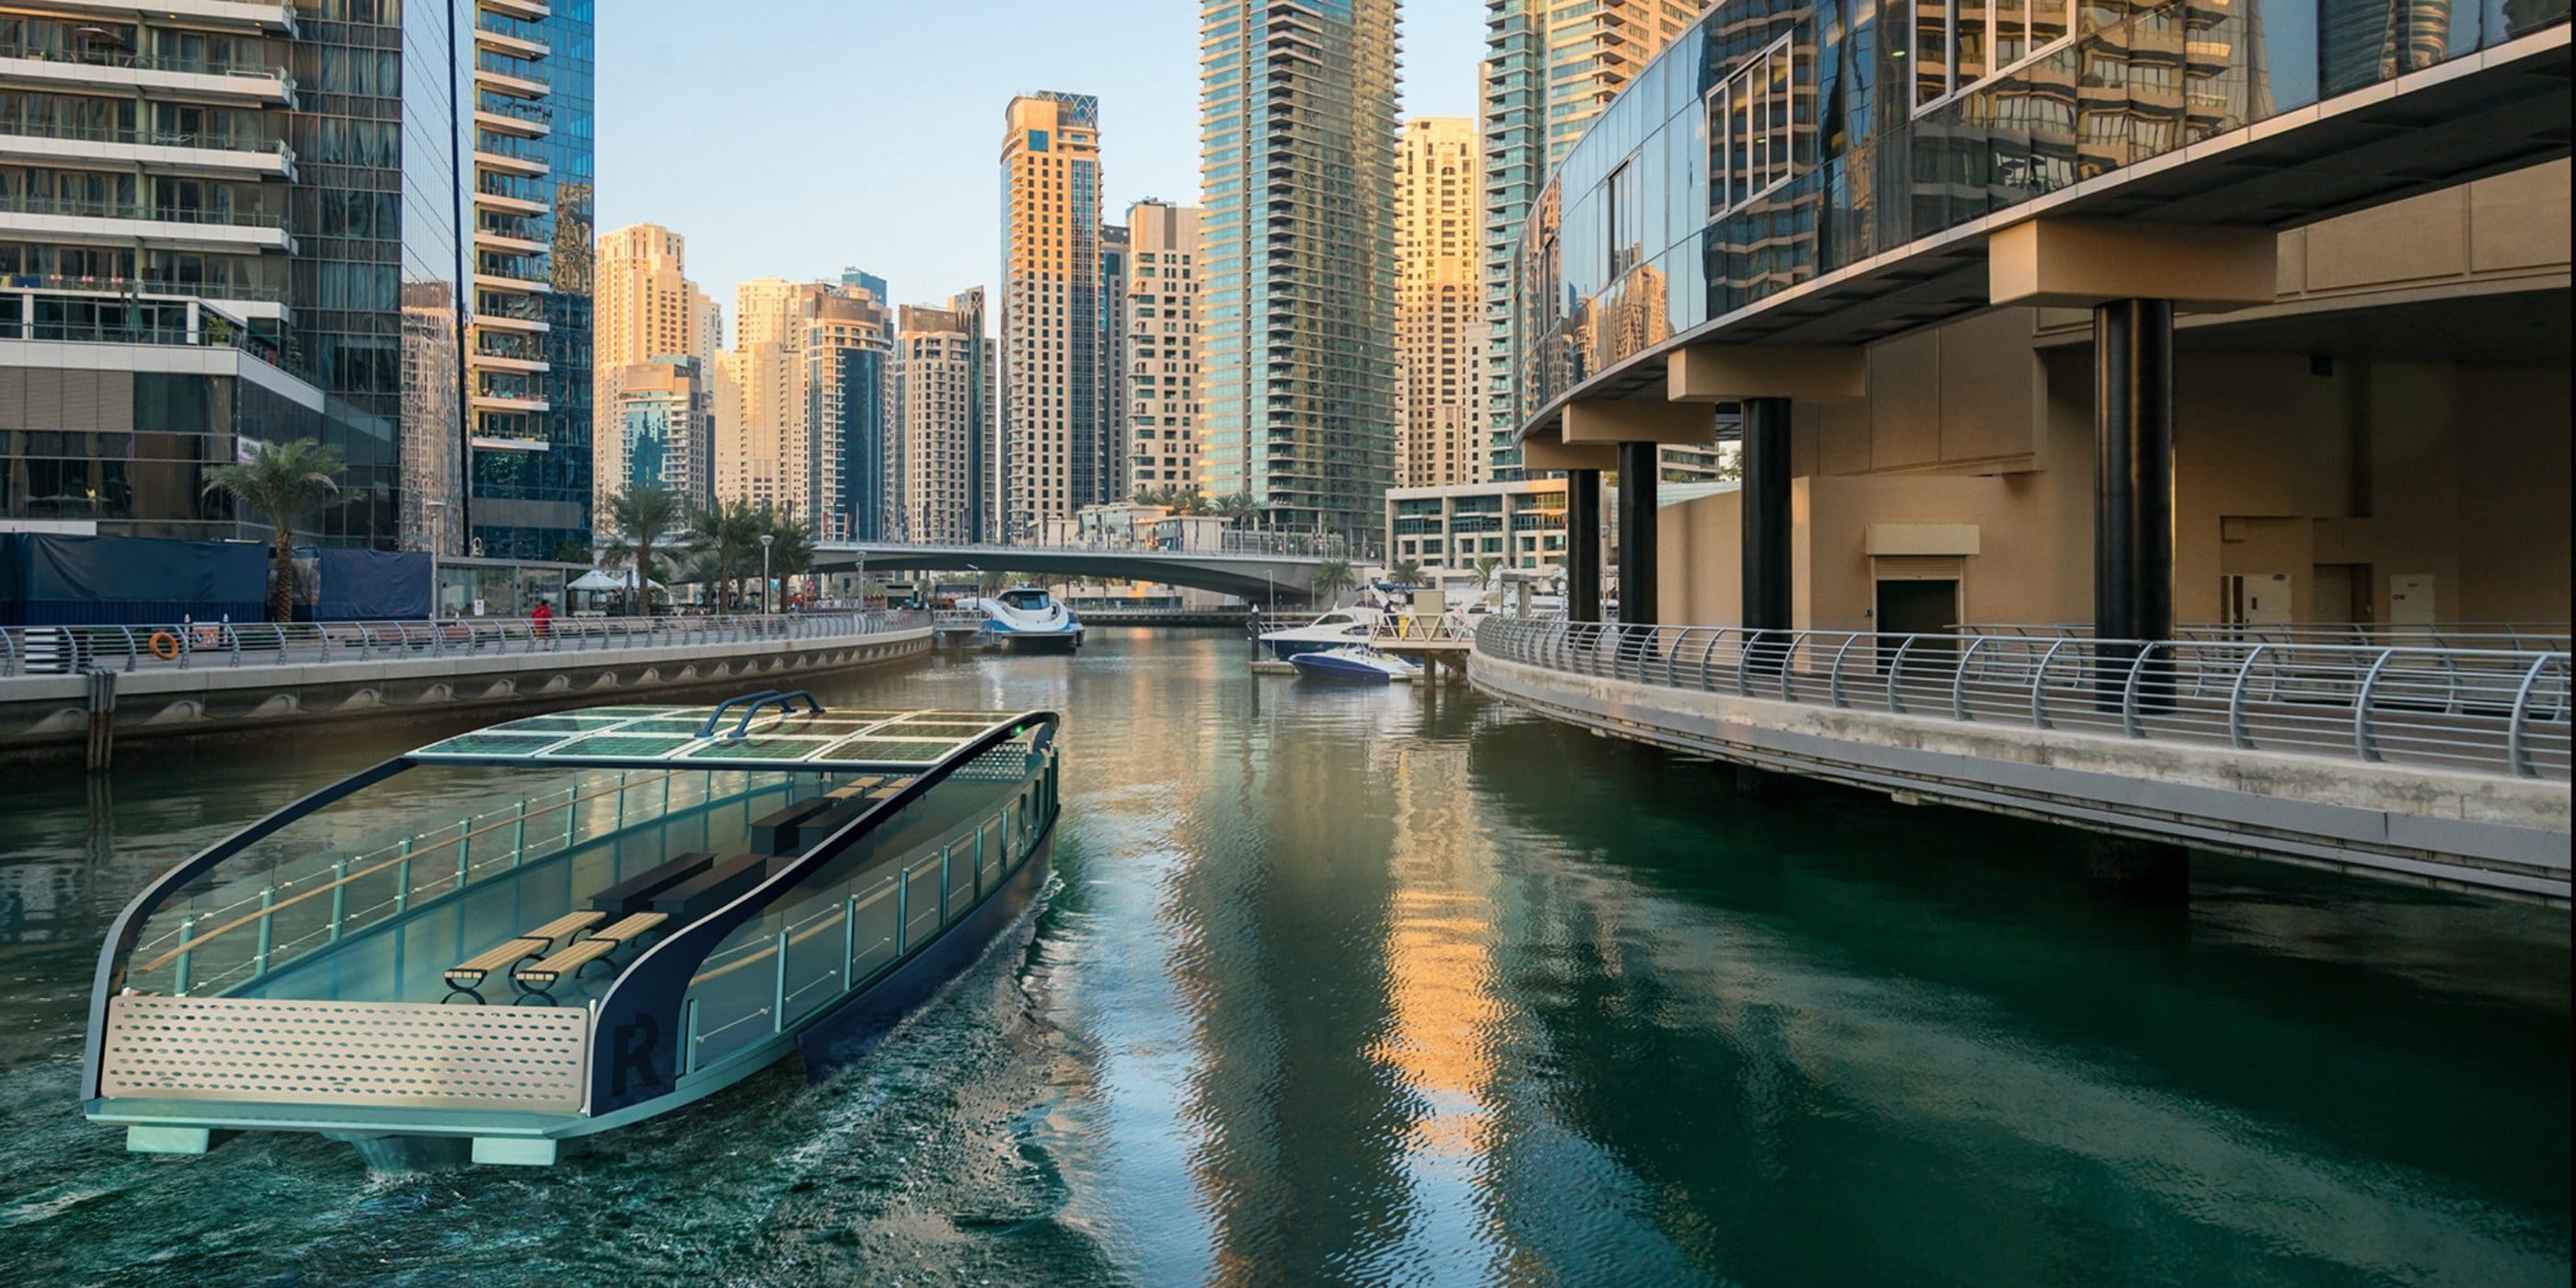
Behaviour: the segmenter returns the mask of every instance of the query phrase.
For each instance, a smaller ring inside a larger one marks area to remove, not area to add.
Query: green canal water
[[[104,925],[152,872],[303,791],[440,730],[348,730],[175,755],[131,747],[112,783],[5,770],[0,796],[0,1280],[29,1284],[1239,1283],[1828,1284],[2566,1284],[2570,1259],[2569,916],[2219,858],[2197,861],[2187,907],[2146,908],[2096,896],[2081,874],[2081,840],[2051,829],[1848,796],[1739,799],[1719,767],[1575,733],[1461,692],[1355,691],[1247,675],[1239,637],[1105,632],[1078,657],[941,660],[820,685],[825,702],[1059,709],[1067,715],[1064,811],[1043,906],[874,1054],[817,1087],[784,1067],[689,1110],[599,1140],[554,1169],[370,1175],[350,1148],[304,1137],[244,1136],[197,1160],[133,1156],[74,1109],[81,1013]]]

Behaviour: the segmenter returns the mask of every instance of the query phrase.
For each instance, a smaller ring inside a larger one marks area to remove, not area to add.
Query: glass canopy
[[[697,765],[708,768],[884,769],[928,767],[996,730],[1021,724],[1027,716],[997,712],[853,710],[785,712],[773,704],[750,708],[737,703],[724,706],[609,706],[526,717],[432,743],[408,754],[414,763],[597,767]]]

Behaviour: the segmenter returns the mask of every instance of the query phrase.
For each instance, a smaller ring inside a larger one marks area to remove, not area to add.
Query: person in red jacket
[[[541,599],[530,614],[533,634],[540,639],[548,636],[553,614],[550,605],[546,600]]]

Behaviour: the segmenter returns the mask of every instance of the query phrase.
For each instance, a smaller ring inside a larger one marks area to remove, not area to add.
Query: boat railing
[[[162,624],[0,627],[0,677],[34,674],[66,674],[93,668],[126,672],[384,661],[402,658],[608,652],[622,649],[844,638],[916,629],[928,623],[923,615],[911,610],[721,616],[490,618],[286,623],[184,620]]]
[[[700,806],[724,804],[777,790],[791,774],[608,770],[557,789],[462,813],[455,822],[425,829],[389,829],[346,846],[313,848],[280,844],[296,833],[283,833],[238,857],[222,881],[171,900],[150,911],[129,960],[125,987],[180,997],[245,989],[304,956],[431,904],[462,895],[487,878],[550,858],[625,830],[629,816],[663,818]]]
[[[1020,766],[994,765],[991,755],[957,772],[955,780],[991,779],[999,769],[1022,781],[1010,797],[916,846],[899,864],[870,864],[843,880],[797,894],[760,918],[740,926],[700,963],[682,1004],[680,1074],[685,1077],[787,1031],[810,1015],[877,979],[974,907],[1031,854],[1053,809],[1057,753],[1050,748],[1019,752]]]

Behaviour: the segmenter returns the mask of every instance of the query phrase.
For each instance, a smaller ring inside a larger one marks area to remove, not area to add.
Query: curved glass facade
[[[1914,0],[1885,8],[1871,0],[1726,0],[1657,58],[1595,122],[1531,205],[1516,263],[1517,360],[1524,414],[1541,412],[1593,376],[1703,324],[1824,275],[2128,165],[2567,21],[2568,0],[2307,0],[2291,5],[2252,0]]]

